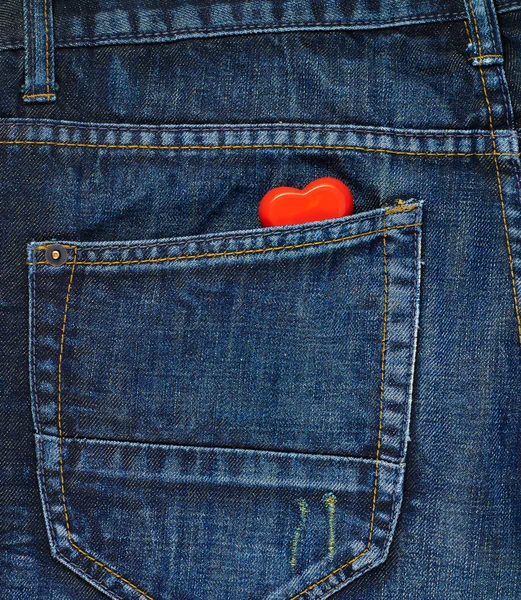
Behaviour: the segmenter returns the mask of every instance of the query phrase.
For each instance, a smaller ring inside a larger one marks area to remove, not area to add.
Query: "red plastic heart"
[[[259,206],[259,217],[263,226],[277,226],[317,221],[351,215],[354,209],[354,204],[351,192],[347,186],[335,178],[325,177],[313,181],[302,190],[290,187],[280,187],[270,190],[262,199]]]

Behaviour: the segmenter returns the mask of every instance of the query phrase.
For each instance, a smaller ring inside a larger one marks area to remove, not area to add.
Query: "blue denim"
[[[521,108],[521,7],[511,0],[422,0],[397,2],[290,0],[235,1],[91,0],[75,3],[58,0],[8,0],[0,6],[0,216],[4,242],[0,273],[1,346],[0,395],[0,587],[2,600],[340,600],[520,599],[521,595],[521,206],[519,143]],[[264,193],[277,186],[303,187],[319,177],[336,177],[349,186],[355,201],[354,215],[311,223],[261,228],[256,210]],[[44,96],[27,103],[28,81]]]

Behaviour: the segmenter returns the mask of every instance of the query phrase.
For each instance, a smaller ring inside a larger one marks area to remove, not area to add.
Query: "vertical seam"
[[[36,65],[36,57],[35,20],[35,15],[33,1],[35,0],[28,0],[28,7],[30,7],[29,28],[30,26],[30,39],[29,46],[30,44],[29,67],[28,72],[31,79],[31,85],[32,95],[36,94],[35,93]]]
[[[299,593],[291,597],[290,600],[295,600],[329,579],[329,578],[361,558],[369,551],[372,543],[379,483],[379,467],[381,446],[383,419],[383,406],[385,386],[385,368],[387,349],[388,294],[387,244],[387,232],[384,215],[383,226],[383,267],[384,287],[383,310],[383,324],[381,358],[381,368],[379,402],[379,420],[377,442],[377,448],[375,460],[375,468],[370,523],[368,539],[366,546],[359,554],[347,562],[336,568],[327,575],[304,589]]]
[[[509,267],[513,296],[514,307],[517,324],[518,336],[521,345],[521,318],[514,271],[513,260],[505,203],[498,158],[496,155],[497,149],[493,120],[493,114],[487,87],[486,80],[482,66],[478,66],[488,114],[491,139],[493,147],[493,157],[499,194],[500,198],[502,219],[508,256]],[[479,41],[479,31],[471,0],[469,0],[469,5],[476,28],[476,34]]]
[[[44,15],[45,37],[45,58],[46,80],[46,94],[50,94],[49,75],[49,37],[48,18],[47,1],[49,0],[44,0]]]
[[[59,447],[59,466],[61,497],[64,517],[68,541],[71,546],[88,559],[128,585],[136,591],[144,596],[147,600],[154,600],[153,598],[127,579],[122,576],[109,567],[86,552],[73,541],[71,532],[68,509],[66,504],[64,474],[63,447],[64,436],[62,426],[62,369],[64,345],[68,311],[71,291],[76,265],[77,247],[74,247],[74,256],[69,279],[62,322],[58,366],[58,378],[57,389],[58,399],[57,412]]]
[[[469,0],[469,7],[471,12],[472,18],[474,25],[474,29],[476,34],[477,44],[478,55],[481,56],[483,55],[479,29],[475,12],[473,7],[472,0]],[[472,39],[470,39],[470,43],[472,44]]]

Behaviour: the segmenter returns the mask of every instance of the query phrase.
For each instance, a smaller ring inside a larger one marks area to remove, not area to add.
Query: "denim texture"
[[[520,385],[521,379],[521,197],[519,173],[520,6],[510,1],[324,2],[121,1],[53,2],[56,101],[27,103],[22,99],[27,71],[22,3],[9,0],[0,7],[0,202],[4,243],[1,263],[0,588],[5,600],[317,600],[516,599],[521,596]],[[355,214],[324,222],[260,229],[256,208],[264,193],[281,184],[299,188],[323,176],[340,178],[353,191]],[[50,265],[46,249],[59,243],[66,260]]]

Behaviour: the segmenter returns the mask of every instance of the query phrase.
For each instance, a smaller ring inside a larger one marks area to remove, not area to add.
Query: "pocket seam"
[[[383,219],[383,271],[384,285],[382,341],[381,358],[381,369],[379,399],[379,421],[377,439],[377,448],[375,460],[375,471],[372,495],[372,501],[370,523],[368,538],[365,548],[357,555],[333,570],[327,575],[308,586],[303,590],[290,598],[289,600],[296,600],[329,579],[334,575],[361,558],[370,550],[372,542],[379,482],[379,464],[381,448],[381,441],[383,421],[383,405],[385,385],[385,364],[387,345],[388,301],[388,290],[389,286],[387,260],[387,229],[385,225],[385,213]],[[392,496],[394,500],[395,489]]]
[[[148,259],[135,259],[112,261],[76,261],[77,246],[73,246],[74,253],[74,257],[72,261],[66,261],[63,265],[71,265],[74,267],[78,265],[90,265],[94,266],[109,265],[118,265],[169,262],[190,259],[213,258],[217,257],[264,253],[273,251],[290,250],[331,244],[367,236],[378,233],[384,233],[384,237],[387,231],[397,229],[402,229],[421,226],[421,222],[415,222],[415,223],[391,226],[347,236],[343,236],[329,240],[320,240],[312,242],[304,242],[297,244],[285,245],[263,248],[259,248],[231,251],[216,252],[188,255],[183,255],[171,257],[164,257]],[[38,261],[34,264],[48,265],[48,261]]]
[[[255,253],[328,244],[333,243],[377,233],[383,233],[384,317],[382,339],[379,418],[377,452],[375,460],[375,472],[372,496],[371,520],[368,539],[365,549],[356,556],[332,571],[326,576],[289,599],[296,600],[311,590],[363,556],[370,550],[375,522],[376,507],[378,494],[379,470],[383,421],[383,405],[385,385],[385,364],[387,345],[387,333],[389,282],[387,263],[387,231],[397,229],[421,226],[421,221],[409,224],[386,227],[385,215],[397,212],[403,212],[414,209],[417,205],[400,210],[390,209],[384,213],[382,222],[383,227],[379,229],[328,240],[323,240],[269,248],[183,256],[158,259],[138,260],[130,262],[158,262],[166,260],[174,260],[215,256]],[[149,600],[155,599],[130,581],[85,551],[73,541],[69,520],[69,514],[66,502],[65,494],[63,448],[64,437],[62,425],[62,363],[69,303],[76,266],[80,264],[129,264],[124,261],[111,262],[107,261],[80,262],[76,260],[78,247],[73,245],[73,260],[66,263],[72,265],[65,301],[60,338],[60,348],[58,364],[58,404],[57,409],[59,437],[59,467],[62,505],[68,540],[69,544],[81,554],[113,576],[119,579]],[[393,493],[393,519],[395,514],[395,501],[396,489]],[[373,566],[375,561],[371,561],[368,567]],[[117,596],[114,591],[109,593]],[[389,523],[388,530],[393,525]],[[56,546],[56,553],[60,553]],[[69,558],[71,564],[76,566]]]
[[[62,362],[69,301],[75,270],[75,263],[73,262],[69,279],[66,297],[61,331],[60,348],[58,363],[58,381],[57,385],[58,399],[57,415],[59,435],[59,469],[61,489],[61,497],[68,542],[75,549],[95,564],[101,567],[110,574],[116,577],[144,596],[148,600],[154,600],[154,598],[139,588],[127,579],[100,561],[89,554],[73,541],[70,527],[68,511],[65,496],[64,470],[63,459],[63,435],[61,415],[62,399],[61,388],[62,390]],[[74,259],[78,250],[74,247]]]
[[[288,226],[270,228],[259,232],[244,230],[239,234],[233,231],[217,235],[186,236],[181,240],[174,238],[164,241],[158,241],[157,243],[141,244],[130,242],[121,242],[110,245],[106,244],[89,244],[81,249],[85,251],[94,250],[129,250],[148,249],[173,246],[189,243],[252,239],[270,237],[277,234],[299,234],[325,230],[338,225],[338,218],[334,222],[328,220],[326,224],[322,223],[311,227],[303,227],[298,225],[294,227]],[[350,215],[345,223],[350,225],[373,219],[378,218],[378,209],[369,214]],[[391,207],[386,209],[384,214],[390,214],[406,212],[413,210],[418,206],[414,204],[409,204],[405,206]],[[54,241],[37,246],[35,250],[44,250],[57,241]],[[64,243],[64,247],[72,249],[76,245]]]

